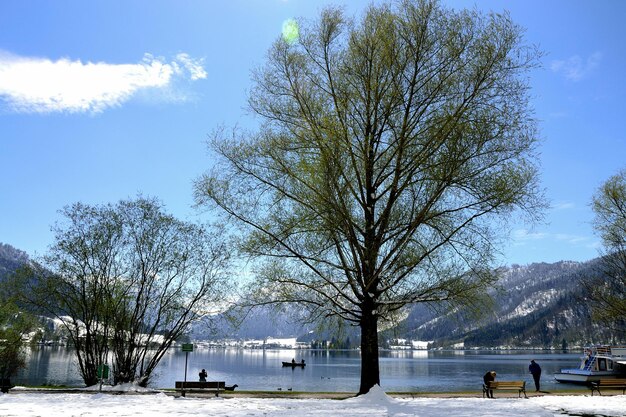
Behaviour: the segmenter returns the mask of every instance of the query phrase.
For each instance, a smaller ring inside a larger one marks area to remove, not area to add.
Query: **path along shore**
[[[345,392],[305,392],[283,391],[225,391],[218,395],[224,398],[282,398],[305,399],[344,399],[355,397],[357,393]],[[395,398],[477,398],[482,397],[482,390],[455,392],[385,392],[389,396]],[[10,394],[31,393],[63,394],[72,393],[98,393],[98,389],[88,388],[51,388],[29,387],[16,387],[10,390]],[[161,393],[173,396],[181,395],[172,389],[151,389],[123,390],[117,391],[108,386],[102,393],[116,395],[147,395]],[[579,395],[591,395],[591,390],[559,390],[550,392],[544,391],[537,392],[533,391],[527,391],[527,397]],[[518,398],[518,393],[503,391],[494,393],[496,398]],[[187,397],[214,397],[214,393],[187,393]],[[622,394],[622,390],[603,390],[603,395],[617,395]]]

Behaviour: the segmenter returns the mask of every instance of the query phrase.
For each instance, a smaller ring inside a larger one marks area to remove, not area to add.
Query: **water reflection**
[[[23,383],[30,385],[49,385],[53,386],[64,385],[78,385],[82,384],[82,380],[79,376],[78,368],[73,351],[62,347],[42,347],[28,350],[26,359],[27,367],[20,372],[14,380],[17,384]]]
[[[187,380],[197,380],[199,371],[204,368],[209,374],[209,380],[223,380],[229,385],[237,383],[242,390],[273,390],[290,388],[301,391],[356,392],[359,386],[360,372],[360,355],[358,351],[229,349],[209,348],[199,348],[188,355]],[[430,392],[479,391],[482,381],[482,375],[489,370],[497,370],[499,380],[526,380],[530,385],[532,380],[528,372],[529,359],[535,359],[543,368],[542,386],[548,391],[577,388],[570,385],[560,385],[552,380],[552,374],[562,368],[575,366],[578,362],[580,354],[565,354],[545,352],[453,351],[381,351],[380,364],[381,385],[388,391]],[[15,383],[26,385],[65,385],[82,386],[82,381],[78,372],[73,351],[57,347],[43,347],[30,350],[28,357],[28,367],[15,378]],[[170,389],[176,380],[183,380],[185,376],[185,354],[179,349],[172,349],[163,357],[150,386]],[[307,366],[303,368],[282,367],[282,361],[292,361],[305,359]]]

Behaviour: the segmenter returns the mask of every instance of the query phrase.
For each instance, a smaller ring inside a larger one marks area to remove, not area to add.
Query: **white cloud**
[[[561,202],[554,204],[552,207],[553,210],[566,210],[575,208],[575,204],[570,202]]]
[[[185,53],[181,53],[176,56],[176,60],[183,65],[184,69],[186,69],[189,73],[191,80],[205,79],[208,76],[202,65],[202,60],[195,60]],[[182,73],[179,66],[177,66],[177,70]]]
[[[518,229],[512,232],[512,236],[515,241],[541,240],[549,236],[547,233],[537,232],[530,232],[525,229]]]
[[[87,112],[98,113],[110,107],[118,106],[127,101],[140,91],[153,89],[164,90],[170,88],[176,79],[189,79],[193,81],[206,78],[207,74],[203,68],[201,60],[194,59],[185,53],[178,54],[171,63],[146,53],[141,62],[134,64],[113,64],[101,62],[83,62],[79,60],[60,59],[55,61],[44,58],[22,57],[0,51],[0,100],[15,112],[35,113],[68,112],[72,113]]]
[[[524,245],[528,242],[533,241],[550,241],[558,243],[566,243],[572,245],[579,246],[592,247],[596,245],[591,237],[562,233],[531,232],[525,229],[517,229],[512,232],[512,238],[516,246]]]
[[[576,82],[581,80],[589,75],[594,70],[598,67],[602,58],[602,52],[595,52],[585,59],[577,55],[572,56],[565,60],[552,60],[550,67],[553,72],[563,75],[567,79]]]
[[[554,235],[554,236],[557,241],[563,241],[572,244],[576,244],[586,242],[590,240],[588,239],[590,238],[581,236],[568,234],[560,233],[558,233]]]

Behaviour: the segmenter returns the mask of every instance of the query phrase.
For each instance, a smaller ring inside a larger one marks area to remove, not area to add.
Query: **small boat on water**
[[[612,346],[602,345],[589,347],[584,350],[585,355],[581,360],[579,368],[563,369],[553,375],[558,382],[566,383],[587,384],[594,381],[598,381],[601,378],[622,378],[626,377],[626,346]]]
[[[287,362],[283,361],[282,364],[283,367],[305,367],[306,365],[304,361],[300,362],[296,362],[290,361],[292,362]]]

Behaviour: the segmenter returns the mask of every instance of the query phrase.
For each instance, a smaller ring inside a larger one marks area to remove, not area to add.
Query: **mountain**
[[[500,277],[496,288],[491,293],[494,303],[493,309],[479,319],[475,319],[466,311],[455,311],[437,314],[422,306],[412,308],[408,318],[393,331],[408,339],[433,341],[435,346],[448,346],[461,344],[467,347],[533,347],[556,348],[567,346],[578,346],[593,343],[610,343],[623,342],[603,326],[592,321],[591,310],[580,280],[598,273],[600,258],[585,263],[564,261],[552,264],[538,263],[525,266],[516,265],[497,271]]]
[[[208,316],[193,325],[191,338],[198,340],[231,339],[263,339],[268,337],[281,338],[288,338],[306,334],[310,331],[309,326],[302,324],[305,319],[298,314],[297,309],[286,308],[279,312],[270,307],[258,307],[245,314],[238,312]]]
[[[540,347],[559,348],[563,346],[577,346],[599,343],[626,343],[623,335],[621,340],[604,326],[593,321],[581,279],[598,274],[600,258],[585,262],[535,263],[523,266],[516,265],[498,270],[499,280],[490,294],[494,300],[493,307],[477,318],[468,311],[453,309],[433,311],[423,304],[408,307],[406,318],[398,325],[381,333],[380,340],[401,339],[431,341],[431,346],[438,347],[462,346],[469,347]],[[269,308],[256,309],[244,317],[234,320],[223,315],[208,317],[193,327],[191,337],[197,340],[205,340],[229,338],[240,339],[262,339],[268,337],[298,337],[300,341],[311,342],[315,340],[350,339],[352,345],[358,344],[358,329],[347,327],[336,333],[327,328],[322,331],[315,326],[302,324],[301,310],[295,305],[278,312]],[[0,243],[0,284],[10,274],[30,260],[27,254],[7,244]]]
[[[408,308],[406,319],[396,326],[381,332],[380,339],[385,346],[392,339],[430,341],[432,347],[464,346],[468,348],[475,347],[521,347],[560,348],[564,346],[580,346],[589,344],[626,342],[618,339],[603,326],[592,321],[590,308],[580,280],[597,273],[600,259],[587,262],[536,263],[524,266],[516,265],[498,270],[499,279],[496,286],[491,292],[493,307],[478,317],[465,310],[449,309],[442,313],[430,309],[424,305],[416,305]],[[247,316],[241,327],[228,327],[222,318],[214,317],[206,321],[217,323],[220,331],[215,333],[203,332],[196,328],[193,336],[203,338],[239,338],[289,337],[298,336],[298,341],[329,340],[335,336],[338,340],[350,339],[353,345],[358,342],[358,329],[343,329],[338,336],[327,330],[321,333],[313,326],[298,325],[298,307],[294,306],[278,315],[267,309],[258,310]]]
[[[19,250],[9,245],[0,242],[0,282],[4,282],[6,278],[20,267],[28,263],[29,258],[26,252]]]

